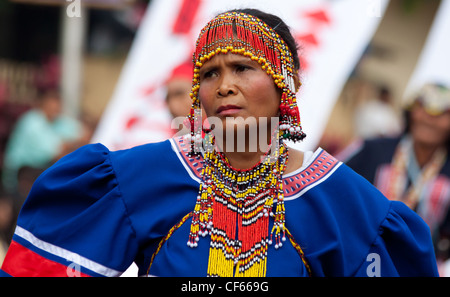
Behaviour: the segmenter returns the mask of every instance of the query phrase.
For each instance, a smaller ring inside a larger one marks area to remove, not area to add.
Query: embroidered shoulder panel
[[[302,195],[303,193],[322,182],[338,168],[342,163],[323,149],[319,149],[315,152],[313,161],[305,168],[297,172],[290,174],[283,178],[285,195],[285,200],[290,200],[295,199]],[[189,143],[185,141],[183,137],[170,139],[173,148],[189,174],[194,180],[200,182],[203,163],[203,159],[201,156],[193,157],[189,157],[187,154],[189,147]]]

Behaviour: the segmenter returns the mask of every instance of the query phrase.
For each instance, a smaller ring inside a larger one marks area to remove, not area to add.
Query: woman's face
[[[421,105],[416,105],[411,112],[411,131],[413,139],[417,142],[427,145],[436,146],[440,146],[445,144],[450,136],[450,111],[448,111],[436,116],[428,114],[425,110]]]
[[[170,112],[173,118],[180,117],[184,117],[188,115],[191,107],[192,101],[189,95],[192,88],[192,81],[187,79],[178,78],[174,79],[167,83],[167,89],[166,102]]]
[[[272,117],[278,117],[281,94],[280,90],[276,87],[273,80],[261,67],[261,65],[247,57],[241,55],[228,53],[229,54],[220,54],[215,56],[204,64],[200,69],[200,81],[199,98],[208,118],[212,117],[216,117],[221,120],[224,128],[231,124],[234,125],[235,118],[241,117],[245,122],[250,124],[253,119],[258,123],[261,117],[266,117],[269,124]]]

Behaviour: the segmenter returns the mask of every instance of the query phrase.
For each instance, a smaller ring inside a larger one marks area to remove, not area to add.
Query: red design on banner
[[[300,47],[302,51],[300,55],[300,62],[302,70],[307,70],[310,65],[309,58],[311,54],[321,46],[321,38],[320,40],[322,25],[328,25],[333,24],[326,9],[324,8],[317,9],[307,12],[301,11],[300,15],[303,19],[307,20],[307,26],[302,27],[304,31],[300,33],[294,33],[294,36]]]
[[[127,130],[131,129],[136,124],[139,122],[139,117],[137,116],[133,116],[131,117],[126,121],[125,128]]]
[[[328,24],[330,24],[330,20],[327,13],[323,10],[317,10],[319,11],[310,12],[305,14],[305,16],[306,16],[313,19],[318,22],[322,22]]]
[[[193,24],[194,19],[199,9],[201,0],[183,0],[182,4],[174,25],[173,30],[172,30],[174,34],[188,34],[190,31]]]
[[[303,70],[307,70],[309,67],[309,63],[306,57],[304,56],[306,55],[300,54],[299,56],[300,64],[300,68],[303,72]]]
[[[317,46],[319,45],[319,41],[316,39],[315,35],[309,33],[309,34],[302,35],[298,35],[297,38],[298,41],[302,42],[303,45],[313,46]]]

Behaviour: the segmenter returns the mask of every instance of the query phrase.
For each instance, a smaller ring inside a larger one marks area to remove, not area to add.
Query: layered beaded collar
[[[259,163],[247,170],[236,169],[231,166],[226,156],[215,148],[204,152],[204,163],[201,174],[202,178],[193,214],[188,244],[191,248],[196,246],[201,237],[211,234],[208,270],[208,276],[265,276],[267,261],[267,254],[268,246],[274,243],[277,250],[286,239],[284,197],[282,178],[288,159],[288,148],[283,142],[271,153],[267,152]],[[274,223],[269,237],[269,217],[273,218]],[[214,138],[207,134],[206,138],[213,143]]]

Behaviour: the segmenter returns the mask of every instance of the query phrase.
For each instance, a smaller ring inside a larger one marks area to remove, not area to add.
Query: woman
[[[447,154],[450,149],[450,90],[443,86],[432,84],[426,84],[408,105],[405,112],[406,126],[405,132],[401,136],[394,138],[382,138],[367,141],[356,146],[348,159],[347,164],[370,181],[390,199],[402,201],[419,214],[430,227],[436,247],[440,247],[438,255],[442,259],[449,257],[449,249],[446,243],[450,237],[450,225],[448,212],[450,203],[450,163]]]
[[[180,137],[123,151],[111,152],[99,144],[87,146],[68,156],[42,175],[35,185],[21,214],[13,241],[2,269],[8,275],[64,275],[75,268],[80,275],[117,276],[135,260],[141,274],[168,276],[346,276],[438,275],[428,229],[421,219],[400,202],[389,202],[377,190],[347,167],[322,150],[304,153],[287,147],[283,139],[298,141],[304,137],[300,124],[295,94],[300,85],[298,73],[299,65],[295,42],[284,22],[277,17],[257,10],[249,9],[220,14],[208,23],[200,33],[194,54],[193,105],[187,121],[192,131],[188,137]],[[202,129],[201,104],[208,117],[209,127]],[[250,142],[256,134],[263,145],[253,146]],[[280,125],[269,125],[268,117],[279,119]],[[237,143],[244,131],[249,142]]]

